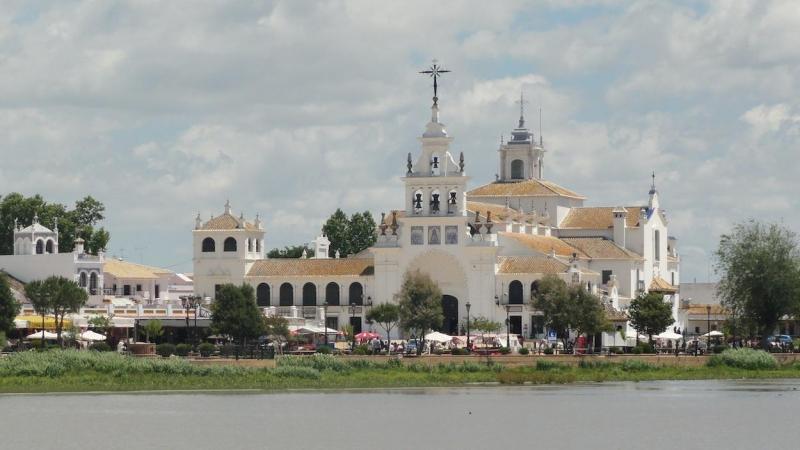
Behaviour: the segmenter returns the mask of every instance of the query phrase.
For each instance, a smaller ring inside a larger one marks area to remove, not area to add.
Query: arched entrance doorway
[[[457,298],[450,295],[443,295],[441,300],[444,318],[441,331],[446,334],[453,335],[458,335],[458,330],[459,319],[458,314],[458,302]]]

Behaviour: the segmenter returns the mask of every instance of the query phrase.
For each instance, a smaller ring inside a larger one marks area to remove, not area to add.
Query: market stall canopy
[[[56,333],[53,333],[45,330],[43,334],[40,330],[39,332],[31,334],[27,336],[26,335],[26,339],[31,340],[40,340],[44,337],[45,340],[54,340],[58,337]]]
[[[682,335],[669,330],[663,332],[656,336],[657,339],[675,340],[679,340],[683,338],[683,336]]]
[[[43,321],[42,316],[32,315],[20,315],[15,318],[15,323],[18,321],[22,322],[23,321],[27,322],[27,328],[40,329],[55,329],[55,319],[51,316],[45,316]],[[72,321],[66,317],[63,322],[63,329],[69,329],[72,325]]]
[[[310,325],[306,325],[302,326],[289,326],[289,331],[298,334],[322,334],[335,335],[339,334],[339,331],[334,329],[328,328],[319,327]]]
[[[362,332],[355,335],[355,338],[360,341],[375,339],[380,337],[377,333],[369,332]]]
[[[86,341],[102,341],[106,340],[106,336],[95,332],[91,330],[88,330],[80,334],[80,339]]]
[[[701,335],[701,337],[721,337],[725,335],[721,332],[716,330],[713,330],[705,334]]]
[[[450,342],[453,337],[440,332],[433,332],[425,335],[425,339],[429,341],[444,343]]]

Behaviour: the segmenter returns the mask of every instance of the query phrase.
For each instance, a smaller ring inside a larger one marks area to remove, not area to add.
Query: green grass
[[[246,389],[269,390],[307,389],[392,388],[404,387],[461,386],[477,383],[525,384],[559,384],[580,382],[761,378],[800,378],[800,363],[769,368],[748,368],[717,361],[703,367],[683,367],[657,366],[637,360],[627,360],[621,363],[598,360],[585,360],[576,367],[540,359],[535,366],[508,368],[497,364],[491,365],[470,362],[429,364],[418,362],[406,365],[395,359],[379,362],[371,360],[357,360],[324,355],[309,357],[284,357],[279,359],[276,368],[246,368],[230,366],[199,366],[178,358],[133,358],[112,353],[53,350],[46,352],[25,352],[0,359],[0,392],[11,393],[176,390],[219,390]]]

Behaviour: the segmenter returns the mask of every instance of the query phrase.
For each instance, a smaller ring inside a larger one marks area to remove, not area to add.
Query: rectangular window
[[[326,317],[326,327],[334,330],[338,330],[338,317]]]
[[[445,243],[449,245],[458,245],[458,226],[445,226]]]
[[[700,327],[698,326],[696,327],[695,328],[695,333],[698,334],[700,333]]]
[[[428,245],[437,245],[441,244],[441,227],[437,226],[428,226]]]
[[[142,287],[141,284],[137,284],[136,287],[136,292],[140,292],[142,291]]]
[[[609,282],[612,274],[612,270],[602,270],[602,284],[605,285]]]
[[[127,284],[126,283],[123,287],[123,294],[124,296],[128,296],[131,295],[131,286]]]
[[[419,226],[411,226],[410,241],[411,245],[424,245],[424,231],[423,227]]]

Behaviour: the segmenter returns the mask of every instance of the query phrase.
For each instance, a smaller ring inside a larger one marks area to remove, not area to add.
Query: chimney
[[[613,209],[613,239],[615,243],[621,247],[625,248],[626,244],[626,220],[628,212],[624,207],[618,207]]]
[[[75,246],[74,247],[74,253],[79,254],[84,254],[84,245],[85,241],[82,238],[78,237],[74,242]]]

